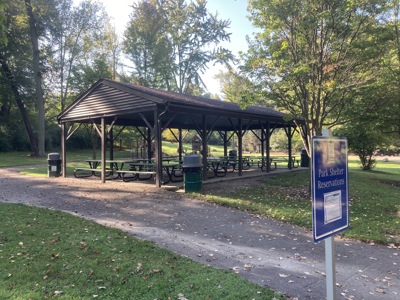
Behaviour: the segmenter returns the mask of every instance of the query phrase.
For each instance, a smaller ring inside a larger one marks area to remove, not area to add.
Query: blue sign
[[[313,217],[313,233],[314,241],[317,242],[349,228],[348,181],[348,166],[347,139],[334,137],[312,137],[312,195]]]

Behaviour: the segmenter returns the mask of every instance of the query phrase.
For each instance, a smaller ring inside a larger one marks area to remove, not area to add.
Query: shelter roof
[[[101,79],[81,95],[57,117],[59,122],[99,122],[103,117],[109,125],[113,121],[115,125],[134,126],[147,126],[154,123],[155,118],[158,114],[162,126],[171,128],[194,129],[199,129],[205,119],[208,129],[229,131],[237,129],[241,121],[242,128],[253,129],[265,128],[266,122],[275,127],[294,126],[294,122],[285,114],[269,108],[252,106],[242,109],[235,103],[176,93],[105,79]]]

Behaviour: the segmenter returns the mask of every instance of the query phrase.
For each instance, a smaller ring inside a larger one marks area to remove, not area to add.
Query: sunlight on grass
[[[400,180],[399,175],[400,163],[393,162],[389,163],[383,162],[378,162],[376,170],[367,172],[361,170],[355,161],[350,161],[349,165],[350,219],[350,229],[342,233],[342,236],[363,241],[385,244],[395,243],[400,246],[400,221],[399,214],[400,206],[399,202],[400,196]],[[308,171],[277,175],[267,178],[260,184],[251,188],[238,189],[222,197],[210,195],[202,196],[207,201],[217,203],[251,212],[312,229],[312,209],[310,195],[308,191],[310,178]]]
[[[8,204],[0,203],[0,259],[1,263],[0,274],[0,299],[47,299],[52,298],[75,299],[178,299],[180,294],[190,299],[284,299],[284,297],[248,281],[230,271],[214,269],[210,267],[190,260],[165,249],[157,247],[154,243],[136,239],[119,230],[106,227],[62,212],[16,204]]]
[[[391,242],[400,243],[399,201],[400,197],[400,162],[378,160],[375,170],[369,171],[362,171],[357,160],[352,157],[349,161],[350,209],[350,229],[341,234],[346,237],[386,244]],[[200,196],[209,201],[244,210],[301,226],[311,228],[311,202],[308,190],[310,185],[309,172],[287,174],[270,177],[261,184],[251,189],[245,189],[220,197],[210,195]],[[69,155],[69,161],[77,161],[81,163],[67,163],[67,174],[72,174],[75,167],[85,167],[83,160],[89,157],[92,151],[72,151]],[[32,166],[22,170],[23,174],[31,176],[47,176],[47,166]],[[28,162],[37,164],[38,160],[33,160],[27,157],[25,153],[16,153],[5,156],[12,162]],[[116,152],[116,157],[122,158],[132,155],[129,151]],[[167,143],[166,149],[176,152],[175,145]],[[1,156],[0,163],[4,166],[4,156]],[[48,164],[46,160],[42,160],[44,164]]]

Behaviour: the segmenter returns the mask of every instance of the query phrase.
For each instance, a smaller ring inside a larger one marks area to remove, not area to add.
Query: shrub
[[[371,128],[367,124],[363,124],[359,123],[361,124],[350,125],[346,127],[343,127],[334,131],[334,136],[342,136],[348,138],[348,148],[355,154],[359,157],[362,170],[371,170],[376,166],[376,161],[374,158],[374,152],[377,147],[382,141],[382,134]]]

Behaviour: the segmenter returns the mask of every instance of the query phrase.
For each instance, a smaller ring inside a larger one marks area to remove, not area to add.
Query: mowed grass
[[[30,152],[0,152],[0,167],[10,167],[17,166],[32,165],[47,164],[47,157],[41,158],[36,158],[30,157]],[[67,150],[67,163],[75,163],[84,162],[85,160],[93,158],[93,151],[89,149],[85,150]],[[178,144],[164,141],[163,144],[163,153],[167,155],[174,156],[178,156],[177,150]],[[136,158],[136,153],[133,157],[130,149],[122,150],[114,149],[114,159],[127,159]],[[217,156],[223,156],[223,146],[210,145],[210,154]],[[189,153],[191,152],[191,144],[184,144],[183,147],[186,152]],[[99,148],[96,152],[97,159],[101,159],[101,152]],[[61,154],[61,150],[55,150],[52,152],[57,152]],[[109,154],[107,149],[107,158]]]
[[[77,299],[272,299],[282,299],[279,295],[248,282],[229,271],[216,270],[157,247],[152,243],[137,240],[121,231],[109,228],[60,212],[14,204],[0,204],[0,299],[46,299],[50,298]],[[375,243],[400,245],[400,163],[390,162],[379,162],[376,169],[370,172],[361,171],[356,161],[349,162],[350,205],[350,229],[340,234],[345,237]],[[208,201],[246,210],[282,221],[291,223],[311,229],[311,201],[308,193],[309,185],[309,172],[295,172],[269,177],[251,188],[244,188],[224,196],[198,195]]]
[[[150,242],[138,240],[119,230],[104,227],[92,222],[61,212],[15,204],[0,204],[0,299],[51,299],[55,298],[66,299],[286,299],[279,294],[247,281],[229,270],[219,270],[200,264],[161,248]],[[30,158],[27,153],[0,153],[0,167],[27,165],[22,172],[30,176],[47,176],[47,158],[37,159]],[[91,151],[69,151],[68,158],[68,166],[70,175],[74,167],[91,157]],[[129,158],[131,154],[129,151],[118,151],[115,158]]]
[[[157,247],[154,243],[138,240],[119,230],[103,226],[62,212],[16,204],[8,204],[0,203],[0,299],[150,299],[284,299],[282,296],[247,281],[231,271],[218,270],[195,262],[164,249]]]
[[[400,163],[392,162],[379,162],[375,170],[368,172],[359,170],[357,161],[349,161],[350,229],[340,234],[341,236],[372,243],[400,245]],[[207,201],[241,209],[289,223],[312,229],[312,206],[309,193],[310,181],[310,172],[295,172],[269,177],[261,181],[259,185],[240,189],[222,196],[208,195],[202,197]]]
[[[28,166],[29,165],[47,165],[47,157],[41,158],[36,158],[30,157],[29,152],[0,152],[0,167]],[[82,162],[93,157],[93,153],[92,150],[67,150],[67,163],[73,162],[78,163]],[[115,151],[114,155],[115,159],[121,159],[126,158],[128,159],[132,157],[131,151],[123,150],[125,151]],[[101,157],[101,153],[99,149],[96,153],[96,156],[99,160]],[[44,166],[45,172],[46,175],[47,170]]]
[[[376,167],[373,171],[361,171],[358,159],[349,159],[350,221],[350,229],[342,233],[341,236],[374,243],[400,245],[400,162],[396,162],[391,159],[387,162],[379,160]],[[309,194],[310,176],[308,172],[284,174],[270,177],[254,187],[241,189],[232,193],[228,193],[223,196],[198,195],[207,201],[254,212],[258,214],[312,229],[312,208]],[[91,151],[69,151],[68,160],[78,162],[68,164],[68,173],[72,175],[74,167],[81,166],[87,166],[81,162],[91,156]],[[23,172],[32,176],[47,176],[47,168],[34,166],[25,168]],[[20,153],[9,154],[9,160],[24,162],[27,156]],[[129,151],[117,151],[115,157],[122,158],[131,155]],[[167,143],[166,147],[172,155],[175,147]],[[3,161],[4,156],[0,157],[0,166],[8,163]]]

